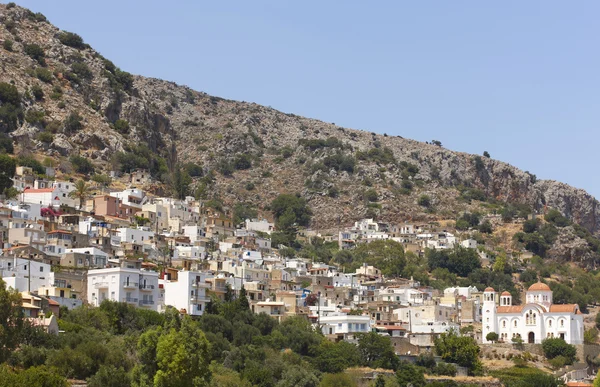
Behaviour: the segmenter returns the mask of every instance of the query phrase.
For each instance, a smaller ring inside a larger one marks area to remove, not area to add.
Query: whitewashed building
[[[190,271],[179,271],[177,275],[177,281],[161,280],[164,288],[164,298],[165,306],[172,306],[180,311],[184,310],[189,315],[194,315],[198,316],[203,314],[206,308],[206,304],[210,301],[206,294],[206,290],[209,286],[206,281],[206,273]]]
[[[497,333],[501,341],[510,342],[515,338],[519,338],[526,343],[540,343],[547,338],[561,338],[570,344],[582,344],[584,330],[583,317],[577,304],[553,304],[553,292],[545,283],[534,283],[526,293],[526,303],[522,305],[512,305],[512,298],[509,292],[504,292],[499,296],[493,288],[486,288],[483,293],[482,332],[482,339],[484,343],[490,343],[486,338],[487,334],[491,332]],[[499,297],[499,305],[496,301]]]
[[[87,289],[88,301],[91,305],[98,306],[105,300],[124,302],[140,307],[157,310],[159,297],[158,276],[157,272],[141,269],[141,262],[123,261],[120,267],[90,270],[88,272],[88,280]]]

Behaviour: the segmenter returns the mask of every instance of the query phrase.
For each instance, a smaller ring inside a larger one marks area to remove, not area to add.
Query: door
[[[528,335],[528,343],[532,344],[535,343],[535,336],[534,332],[530,332]]]

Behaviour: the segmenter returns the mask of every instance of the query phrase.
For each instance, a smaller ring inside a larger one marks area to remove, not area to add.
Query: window
[[[504,321],[506,320],[502,321],[502,327],[505,328],[506,328],[506,321]]]
[[[561,319],[560,322],[560,326],[563,327],[564,327],[564,319]]]
[[[551,327],[552,327],[552,320],[549,320],[548,322],[548,326]]]
[[[44,267],[40,266],[40,272],[43,272],[43,268]]]
[[[516,329],[517,325],[517,320],[514,320],[514,326]]]

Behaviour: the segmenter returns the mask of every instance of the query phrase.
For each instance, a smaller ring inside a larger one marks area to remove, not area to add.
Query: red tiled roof
[[[499,306],[497,309],[497,313],[521,313],[523,308],[523,305],[519,305],[517,306]]]
[[[578,310],[578,306],[575,304],[560,304],[556,305],[551,305],[550,308],[549,312],[551,313],[562,312],[568,312],[575,313],[576,310]]]
[[[544,284],[545,283],[537,282],[539,283],[535,283],[529,287],[528,291],[549,291],[551,290],[548,285]]]
[[[47,193],[54,192],[55,189],[54,188],[38,189],[25,188],[23,192],[26,193]]]

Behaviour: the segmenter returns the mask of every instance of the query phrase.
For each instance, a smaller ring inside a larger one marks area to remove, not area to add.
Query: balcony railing
[[[154,301],[152,300],[143,299],[139,300],[139,305],[142,306],[149,306],[154,305]]]
[[[191,297],[190,295],[190,302],[192,303],[207,302],[210,300],[206,297],[196,295],[192,295]]]
[[[124,282],[123,283],[123,287],[126,288],[134,288],[138,287],[139,284],[136,282],[130,282],[126,281]]]
[[[138,303],[138,298],[133,298],[129,297],[131,298],[123,298],[123,302],[132,303]]]
[[[108,288],[109,283],[107,282],[96,282],[94,285],[94,286],[96,289],[103,288]]]
[[[146,284],[148,285],[140,284],[139,287],[140,290],[150,291],[154,289],[155,287],[154,285]]]

